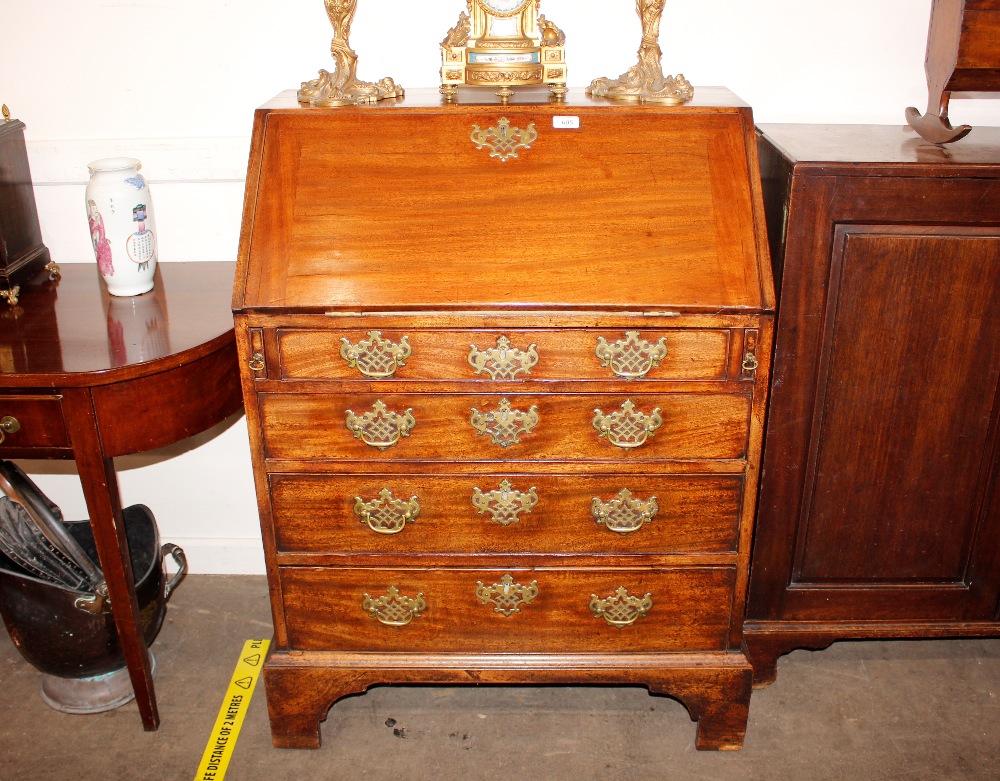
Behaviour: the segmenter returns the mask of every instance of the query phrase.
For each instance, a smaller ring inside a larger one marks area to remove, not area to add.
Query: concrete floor
[[[754,693],[745,747],[739,752],[695,752],[694,727],[681,704],[636,688],[379,688],[336,704],[322,728],[323,747],[315,752],[272,749],[262,684],[255,693],[226,778],[230,781],[338,779],[504,781],[558,780],[717,779],[894,781],[998,779],[1000,769],[1000,639],[907,642],[843,642],[821,652],[797,651],[779,660],[777,683]],[[0,779],[169,781],[193,779],[244,640],[271,634],[265,579],[256,577],[191,576],[182,583],[172,597],[163,630],[153,646],[159,665],[156,681],[162,725],[156,733],[143,732],[134,703],[104,714],[72,717],[49,709],[37,695],[38,677],[5,636],[0,639]]]

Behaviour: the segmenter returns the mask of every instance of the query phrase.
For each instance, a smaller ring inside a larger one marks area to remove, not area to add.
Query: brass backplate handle
[[[19,421],[13,416],[8,415],[0,418],[0,445],[4,442],[8,434],[13,434],[19,431],[21,427]]]
[[[633,449],[641,446],[659,429],[663,422],[659,408],[656,408],[648,415],[637,410],[632,401],[627,399],[616,412],[605,414],[601,409],[595,409],[592,424],[601,438],[605,438],[614,446],[624,449]]]
[[[659,510],[656,496],[652,496],[647,501],[633,496],[628,489],[622,489],[616,497],[606,502],[597,497],[592,500],[591,513],[597,523],[604,526],[609,530],[621,534],[631,533],[641,528],[655,517]]]
[[[640,331],[625,331],[625,338],[609,344],[603,336],[598,338],[595,354],[603,366],[611,369],[614,374],[626,379],[635,379],[644,377],[666,357],[667,353],[666,339],[661,337],[655,345],[640,337]]]
[[[412,350],[408,340],[408,336],[404,335],[398,344],[382,337],[380,331],[368,331],[366,339],[353,344],[346,338],[341,339],[340,355],[351,368],[356,368],[364,376],[377,379],[393,376],[398,368],[404,366],[406,359],[410,357]]]
[[[417,495],[411,496],[409,500],[396,499],[390,490],[383,488],[375,499],[366,502],[360,497],[355,497],[354,512],[359,518],[361,522],[365,524],[373,531],[379,534],[391,535],[401,532],[407,523],[412,523],[419,514],[421,510]]]
[[[589,608],[596,616],[604,619],[609,625],[621,628],[634,624],[638,619],[646,615],[653,606],[652,594],[647,593],[642,597],[630,595],[624,586],[617,588],[614,594],[601,598],[595,594],[591,595]]]
[[[414,618],[419,617],[428,606],[422,592],[411,598],[401,594],[396,586],[390,586],[386,594],[377,598],[373,598],[367,593],[363,594],[362,609],[383,624],[392,627],[402,627],[408,625]]]
[[[494,612],[501,613],[506,617],[519,612],[522,605],[528,605],[539,595],[539,588],[535,580],[526,586],[516,582],[510,573],[502,575],[499,583],[486,586],[482,581],[478,581],[475,593],[477,598],[485,605],[494,604]]]
[[[391,412],[382,401],[378,399],[373,406],[372,411],[357,415],[351,410],[346,411],[346,427],[367,445],[383,451],[396,445],[402,437],[408,437],[416,422],[410,407],[402,413]]]

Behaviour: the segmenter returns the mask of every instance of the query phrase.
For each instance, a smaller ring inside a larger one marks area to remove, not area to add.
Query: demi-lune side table
[[[118,633],[145,730],[155,730],[159,724],[148,651],[143,636],[125,534],[114,458],[166,446],[206,430],[239,410],[242,406],[230,301],[235,264],[227,262],[161,263],[157,270],[154,290],[142,296],[123,298],[109,296],[93,264],[63,264],[60,278],[51,281],[45,271],[24,286],[18,304],[0,308],[0,458],[74,458],[80,477]]]

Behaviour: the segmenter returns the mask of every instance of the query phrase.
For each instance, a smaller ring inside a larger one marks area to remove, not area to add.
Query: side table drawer
[[[23,395],[12,394],[0,396],[0,458],[7,451],[26,448],[48,449],[53,448],[67,448],[70,444],[62,413],[61,396],[49,395]]]
[[[698,567],[659,569],[378,569],[285,567],[279,570],[290,646],[297,650],[400,651],[511,653],[561,652],[726,651],[736,567]]]
[[[278,551],[284,552],[415,553],[721,553],[736,551],[742,497],[743,475],[532,475],[514,471],[476,475],[398,474],[370,475],[271,474],[269,480]]]

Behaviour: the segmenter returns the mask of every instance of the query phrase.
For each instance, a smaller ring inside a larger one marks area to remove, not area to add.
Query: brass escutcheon
[[[519,522],[519,516],[520,512],[530,513],[538,501],[537,488],[531,487],[526,494],[515,490],[509,480],[505,479],[500,482],[499,489],[486,492],[481,491],[478,487],[474,487],[471,502],[480,514],[487,512],[491,515],[493,521],[503,526],[507,526]]]
[[[415,618],[420,616],[428,607],[422,592],[412,598],[401,595],[396,586],[390,586],[386,594],[377,598],[373,598],[367,593],[363,594],[362,609],[383,624],[392,627],[399,627],[406,626]]]
[[[485,130],[481,129],[478,124],[473,126],[470,138],[478,149],[488,148],[490,152],[489,156],[505,162],[509,159],[518,157],[517,149],[529,149],[538,136],[534,123],[530,123],[525,130],[515,127],[511,127],[510,121],[504,116],[498,122],[496,126],[492,126]]]
[[[656,408],[648,415],[638,411],[630,400],[626,400],[618,411],[606,415],[599,409],[595,409],[592,424],[601,438],[605,438],[614,446],[624,449],[633,449],[641,446],[650,438],[663,423],[659,408]]]
[[[532,405],[527,412],[512,409],[510,402],[502,398],[495,412],[482,413],[476,408],[471,409],[470,424],[481,435],[489,434],[491,442],[503,448],[520,443],[520,435],[530,433],[539,422],[539,417],[536,405]]]
[[[617,589],[614,594],[602,599],[595,594],[591,595],[589,609],[598,617],[603,618],[609,625],[621,628],[633,624],[640,618],[646,615],[653,606],[652,594],[647,593],[642,597],[633,596],[629,594],[626,588],[622,586]]]
[[[505,379],[514,379],[518,373],[530,374],[530,370],[538,363],[539,358],[535,343],[531,344],[525,351],[511,346],[511,342],[507,336],[501,335],[497,340],[496,347],[487,349],[481,350],[474,344],[470,346],[470,352],[467,359],[476,374],[487,373],[492,380]]]
[[[20,423],[15,417],[7,415],[0,418],[0,445],[5,441],[7,435],[17,433],[20,429]]]
[[[639,331],[625,331],[625,338],[609,344],[602,336],[598,338],[595,354],[602,366],[610,368],[614,374],[626,379],[635,379],[643,377],[660,363],[667,354],[666,338],[660,338],[655,345],[640,338]]]
[[[346,410],[346,425],[356,438],[360,438],[365,444],[383,451],[397,444],[401,437],[408,437],[416,422],[410,407],[402,414],[390,411],[382,401],[378,399],[373,406],[372,411],[357,416],[352,410]]]
[[[403,336],[398,344],[382,338],[380,331],[368,331],[368,339],[353,344],[346,338],[341,339],[340,355],[351,368],[357,368],[360,373],[366,377],[379,379],[393,376],[397,369],[405,365],[405,360],[411,356],[412,349],[408,341],[408,336]]]
[[[530,604],[539,593],[539,588],[535,580],[526,586],[515,582],[512,575],[506,574],[501,577],[501,582],[486,586],[482,581],[478,581],[475,593],[477,598],[485,605],[494,604],[494,612],[501,613],[506,617],[519,612],[521,606]]]
[[[597,497],[593,497],[591,511],[592,515],[597,523],[604,526],[611,531],[622,534],[626,534],[637,530],[647,523],[653,520],[659,509],[656,496],[652,496],[646,501],[633,496],[629,489],[622,489],[616,497],[606,502]]]
[[[407,501],[394,498],[390,490],[383,488],[375,499],[365,503],[361,497],[355,497],[354,512],[359,518],[361,522],[367,524],[371,530],[377,533],[389,535],[401,532],[404,528],[406,523],[412,523],[421,511],[417,495],[413,496]]]

